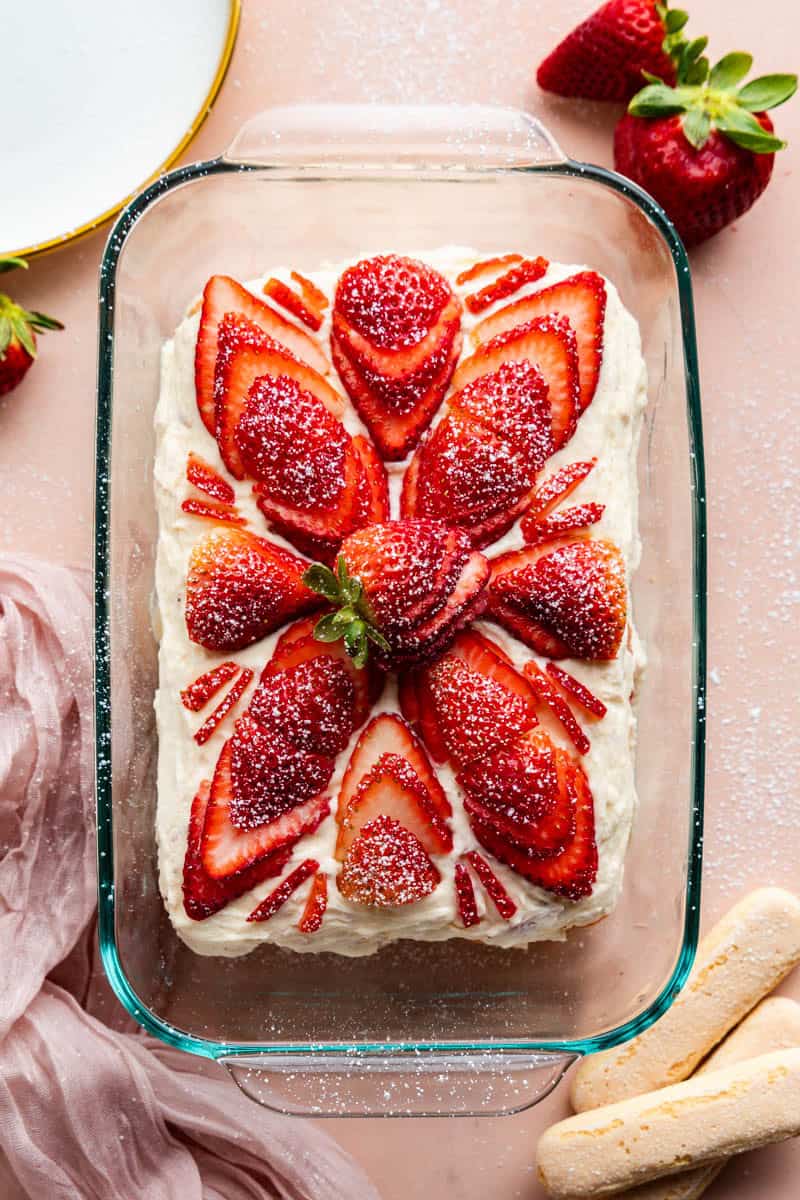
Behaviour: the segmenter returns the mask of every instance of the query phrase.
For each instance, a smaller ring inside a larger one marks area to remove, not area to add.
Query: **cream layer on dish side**
[[[644,657],[633,624],[628,586],[639,559],[636,459],[647,385],[638,329],[611,282],[590,269],[504,252],[491,257],[448,246],[408,256],[389,252],[301,274],[286,268],[247,284],[217,274],[163,349],[155,473],[159,528],[156,572],[160,678],[155,702],[159,737],[157,829],[161,891],[178,936],[200,954],[236,956],[267,940],[297,951],[364,955],[396,939],[440,940],[459,936],[507,948],[552,938],[609,914],[618,898],[635,804],[635,692]]]

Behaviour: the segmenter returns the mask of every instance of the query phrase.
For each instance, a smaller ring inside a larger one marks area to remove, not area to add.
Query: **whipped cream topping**
[[[599,869],[591,895],[572,903],[533,885],[487,855],[472,835],[451,768],[435,766],[452,806],[453,851],[433,857],[443,879],[430,897],[397,909],[374,910],[344,901],[334,882],[340,866],[333,857],[337,828],[333,815],[296,846],[284,873],[311,856],[329,876],[328,905],[319,931],[309,935],[296,928],[309,888],[304,884],[267,922],[247,925],[246,918],[280,880],[269,879],[202,922],[191,920],[183,908],[182,875],[191,802],[201,781],[211,779],[220,749],[233,728],[229,718],[203,747],[192,736],[205,715],[184,710],[179,693],[189,682],[232,655],[210,652],[188,640],[184,617],[185,582],[190,551],[211,525],[180,510],[183,499],[195,493],[186,480],[187,455],[194,450],[231,481],[238,508],[252,530],[294,550],[268,528],[253,499],[250,481],[236,481],[226,473],[216,443],[201,422],[195,399],[194,354],[200,315],[188,315],[163,347],[160,396],[156,412],[155,484],[159,524],[154,618],[160,643],[160,679],[155,701],[159,739],[157,830],[161,892],[175,931],[197,954],[239,956],[268,940],[300,952],[330,951],[352,956],[368,954],[395,939],[440,940],[458,936],[504,947],[523,946],[535,940],[562,939],[569,927],[593,923],[613,910],[622,885],[624,859],[636,803],[634,768],[636,719],[632,700],[645,659],[633,622],[629,599],[627,631],[617,658],[609,662],[559,662],[608,706],[601,722],[580,716],[592,747],[581,760],[594,796]],[[592,533],[617,543],[625,560],[628,583],[639,562],[637,455],[642,415],[646,402],[646,376],[637,323],[623,305],[615,288],[608,280],[602,364],[594,400],[581,417],[574,437],[547,462],[546,474],[569,462],[596,456],[597,464],[569,502],[600,501],[606,510]],[[467,929],[460,925],[452,869],[460,854],[474,847],[485,856],[518,908],[511,920],[501,918],[479,884],[474,887],[481,922]],[[444,274],[462,296],[485,282],[456,287],[455,276],[484,255],[458,246],[415,255]],[[492,623],[476,622],[474,626],[501,645],[519,667],[538,656]],[[280,635],[276,633],[232,656],[254,672],[253,688]],[[587,268],[577,265],[551,264],[545,277],[513,294],[514,300]],[[330,297],[347,262],[306,273]],[[406,462],[388,464],[392,517],[396,517]],[[508,301],[502,299],[476,317],[464,309],[462,359],[471,352],[470,328]],[[335,810],[335,796],[360,729],[340,756],[328,790]],[[484,552],[490,557],[522,545],[517,524]],[[391,675],[374,712],[399,712],[396,681]],[[560,726],[543,710],[539,721],[557,744],[568,745]],[[347,399],[343,421],[352,434],[368,432]],[[327,347],[330,322],[329,311],[318,340]],[[269,272],[291,285],[289,268]],[[246,285],[258,296],[266,276]],[[236,711],[244,712],[252,687]],[[330,383],[343,391],[332,371]]]

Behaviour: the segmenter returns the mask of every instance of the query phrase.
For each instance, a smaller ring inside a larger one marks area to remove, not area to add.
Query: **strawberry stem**
[[[363,591],[361,580],[356,576],[350,576],[344,556],[338,555],[335,572],[324,564],[314,563],[306,570],[302,578],[304,584],[311,590],[322,596],[335,606],[334,611],[326,614],[318,621],[314,629],[314,637],[321,642],[330,643],[343,639],[346,651],[353,660],[355,666],[360,669],[367,664],[370,642],[385,652],[390,652],[390,645],[378,628],[374,625],[372,612]]]

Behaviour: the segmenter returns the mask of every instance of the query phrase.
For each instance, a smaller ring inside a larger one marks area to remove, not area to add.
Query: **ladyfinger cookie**
[[[710,1050],[800,961],[800,899],[778,887],[755,890],[735,905],[701,942],[689,980],[666,1014],[646,1031],[623,1046],[585,1058],[573,1075],[571,1097],[574,1110],[580,1112],[687,1079]]]
[[[661,1089],[573,1116],[549,1128],[538,1141],[537,1164],[541,1183],[555,1200],[596,1200],[659,1177],[676,1174],[690,1166],[710,1162],[800,1134],[800,1048],[765,1054]]]
[[[697,1075],[720,1069],[759,1055],[800,1046],[800,1004],[786,997],[770,997],[762,1002],[721,1044],[717,1049],[698,1069]],[[658,1179],[621,1193],[618,1200],[699,1200],[729,1160],[722,1159],[667,1178]]]

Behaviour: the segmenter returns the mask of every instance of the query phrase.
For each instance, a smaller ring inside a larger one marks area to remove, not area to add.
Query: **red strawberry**
[[[577,342],[579,385],[578,415],[584,411],[592,401],[597,385],[602,360],[606,294],[605,282],[596,272],[586,271],[542,289],[497,311],[480,322],[473,331],[473,336],[480,345],[516,329],[526,328],[533,321],[551,316],[567,319],[575,334]]]
[[[524,260],[475,293],[468,295],[465,299],[465,307],[472,313],[479,313],[502,299],[506,298],[527,284],[538,281],[548,270],[549,262],[540,256],[533,260]]]
[[[619,550],[611,542],[577,538],[503,554],[492,562],[492,581],[489,588],[488,615],[537,652],[550,658],[573,657],[588,659],[613,659],[618,652],[626,622],[626,590],[624,562]]]
[[[461,863],[456,863],[454,869],[454,884],[458,909],[462,924],[466,929],[480,922],[480,918],[477,907],[473,885],[466,867]]]
[[[536,545],[561,539],[565,536],[585,529],[601,520],[605,510],[604,503],[590,502],[582,505],[576,505],[544,517],[531,517],[528,513],[523,519],[521,529],[525,542],[530,545]]]
[[[216,765],[202,837],[202,862],[204,870],[214,879],[222,879],[288,846],[293,846],[299,839],[315,830],[330,812],[330,802],[328,796],[316,795],[282,812],[273,819],[262,825],[247,829],[238,828],[231,819],[234,790],[232,775],[232,741],[227,741],[223,747]]]
[[[183,873],[183,886],[184,908],[190,919],[198,921],[208,918],[265,880],[281,874],[291,854],[291,846],[287,846],[236,871],[222,879],[211,878],[203,867],[201,853],[202,834],[211,786],[208,781],[203,781],[192,803]]]
[[[358,667],[340,642],[325,644],[314,638],[315,617],[297,622],[284,632],[278,641],[272,658],[263,671],[261,678],[262,682],[268,677],[310,660],[329,658],[343,665],[349,673],[353,688],[354,701],[351,719],[351,732],[360,727],[366,719],[372,707],[381,695],[385,678],[371,661],[363,668]]]
[[[330,757],[301,750],[274,729],[262,726],[249,714],[236,721],[234,734],[230,741],[230,776],[231,780],[230,819],[237,829],[250,830],[266,824],[320,793],[329,782],[335,762]]]
[[[483,374],[449,397],[448,409],[457,416],[473,420],[507,444],[511,449],[536,463],[536,472],[553,451],[551,409],[547,383],[537,368],[528,361],[503,362],[495,371]]]
[[[306,304],[305,300],[284,283],[274,277],[269,277],[263,288],[263,293],[300,320],[313,331],[319,331],[322,324],[322,319],[319,312]]]
[[[461,766],[485,754],[495,746],[514,739],[518,734],[534,727],[537,722],[531,687],[507,660],[495,643],[472,630],[458,636],[449,653],[424,672],[439,737],[449,757]]]
[[[595,837],[594,804],[588,781],[580,767],[571,764],[568,783],[575,799],[575,833],[560,852],[549,857],[543,857],[534,849],[527,849],[503,837],[490,826],[482,822],[473,821],[473,829],[480,842],[491,855],[534,884],[569,900],[577,900],[591,894],[597,874],[598,859]]]
[[[186,587],[185,618],[190,639],[210,650],[228,651],[241,649],[260,639],[295,616],[318,607],[318,598],[302,584],[302,574],[307,565],[304,560],[266,540],[240,529],[219,528],[209,533],[194,547],[190,556]]]
[[[0,396],[12,391],[21,381],[37,355],[36,333],[64,329],[63,325],[58,321],[39,312],[26,310],[5,295],[0,294]],[[28,268],[25,259],[10,256],[0,256],[0,274],[18,267]]]
[[[541,483],[534,493],[529,509],[529,520],[546,518],[553,509],[571,494],[593,469],[597,460],[593,460],[573,462],[560,468]]]
[[[260,300],[230,277],[217,275],[210,278],[204,290],[195,356],[195,380],[198,409],[208,431],[214,436],[216,432],[215,391],[215,369],[217,361],[219,326],[227,314],[238,314],[280,345],[289,354],[323,374],[328,372],[328,363],[318,344],[295,325],[278,314],[271,306]]]
[[[495,273],[504,267],[508,267],[512,264],[522,262],[523,256],[518,253],[511,253],[478,261],[468,268],[460,272],[456,278],[456,282],[459,287],[467,283],[491,273]]]
[[[712,236],[747,211],[766,188],[772,173],[775,153],[786,144],[773,135],[773,124],[765,111],[791,98],[797,87],[796,75],[772,75],[740,84],[752,64],[752,56],[738,52],[728,54],[709,70],[709,61],[701,55],[707,39],[699,39],[690,45],[679,60],[676,87],[672,88],[654,76],[635,97],[615,130],[614,155],[616,169],[647,190],[662,205],[686,244],[692,246]]]
[[[668,16],[667,4],[651,0],[609,0],[573,30],[543,61],[536,72],[540,88],[564,96],[610,101],[628,100],[642,85],[643,70],[656,74],[671,82],[675,80],[675,67],[663,44],[669,30],[664,20]],[[677,11],[672,14],[670,31],[681,27],[674,24],[679,15]]]
[[[338,890],[348,901],[373,907],[394,907],[417,902],[432,892],[440,881],[440,875],[417,837],[391,817],[382,814],[366,824],[352,844],[337,879]]]
[[[336,611],[322,618],[315,628],[315,636],[325,642],[343,638],[347,650],[359,666],[366,662],[370,641],[377,661],[384,667],[398,667],[428,660],[442,651],[464,623],[474,618],[481,607],[488,569],[484,556],[470,550],[468,536],[437,521],[405,520],[369,526],[348,537],[341,546],[336,573],[317,563],[303,577],[308,586],[338,607]]]
[[[398,678],[399,698],[402,713],[406,720],[419,734],[434,761],[440,763],[446,762],[449,758],[447,747],[440,733],[436,712],[425,669],[404,672]]]
[[[234,506],[212,500],[203,500],[193,497],[189,497],[181,502],[181,510],[187,514],[210,520],[222,525],[245,526],[247,522]]]
[[[606,706],[588,687],[573,676],[552,662],[549,662],[546,667],[547,673],[565,691],[572,697],[588,712],[601,719],[606,715],[607,710]]]
[[[344,860],[352,843],[364,826],[379,816],[389,816],[415,835],[428,853],[445,854],[453,848],[452,836],[446,822],[442,820],[424,784],[407,759],[401,755],[383,754],[367,774],[362,777],[352,798],[343,806],[341,795],[337,815],[340,825],[334,856],[340,861]]]
[[[227,661],[201,675],[181,691],[181,700],[184,707],[193,712],[198,712],[207,705],[213,696],[240,671],[239,664],[232,661]]]
[[[403,759],[408,763],[428,795],[436,811],[444,823],[451,817],[451,806],[431,766],[423,746],[408,726],[398,715],[385,713],[374,717],[363,731],[353,752],[342,780],[339,796],[337,819],[342,820],[357,792],[363,779],[369,776],[380,760],[388,756]]]
[[[480,377],[494,373],[504,364],[525,362],[536,368],[546,382],[551,409],[553,445],[558,450],[574,433],[579,413],[579,375],[577,341],[569,321],[563,317],[546,316],[503,333],[481,344],[475,353],[461,363],[453,377],[453,389],[460,390]]]
[[[334,419],[342,415],[343,400],[318,371],[293,356],[286,348],[240,314],[230,313],[220,321],[217,342],[217,354],[213,379],[214,423],[212,431],[216,437],[223,460],[236,479],[243,479],[246,472],[235,437],[252,386],[264,376],[292,380],[303,393],[312,396]]]
[[[402,459],[413,447],[439,407],[460,351],[460,302],[443,276],[422,263],[395,255],[367,258],[344,272],[339,280],[334,301],[331,350],[340,377],[385,459]]]
[[[264,728],[285,739],[301,751],[335,757],[346,747],[354,728],[355,688],[350,670],[340,658],[320,653],[296,664],[274,671],[265,671],[248,707],[248,714]]]
[[[318,871],[319,863],[313,859],[307,859],[302,862],[270,893],[266,896],[247,918],[248,922],[262,922],[273,916],[286,902],[291,896],[307,879]]]
[[[510,920],[517,910],[517,906],[511,898],[502,883],[483,858],[475,851],[468,851],[463,858],[469,863],[501,917],[506,920]]]
[[[194,740],[199,745],[205,744],[227,716],[236,706],[253,679],[253,671],[246,667],[241,669],[238,677],[221,701],[194,734]]]
[[[570,708],[549,678],[533,660],[525,665],[524,674],[530,682],[537,696],[550,710],[580,754],[589,753],[590,742]]]
[[[298,927],[301,932],[307,934],[315,932],[321,927],[323,918],[327,907],[327,876],[322,872],[316,872]]]
[[[213,467],[197,454],[190,452],[188,456],[186,475],[188,482],[214,499],[223,503],[231,505],[235,502],[235,493],[233,487]]]

